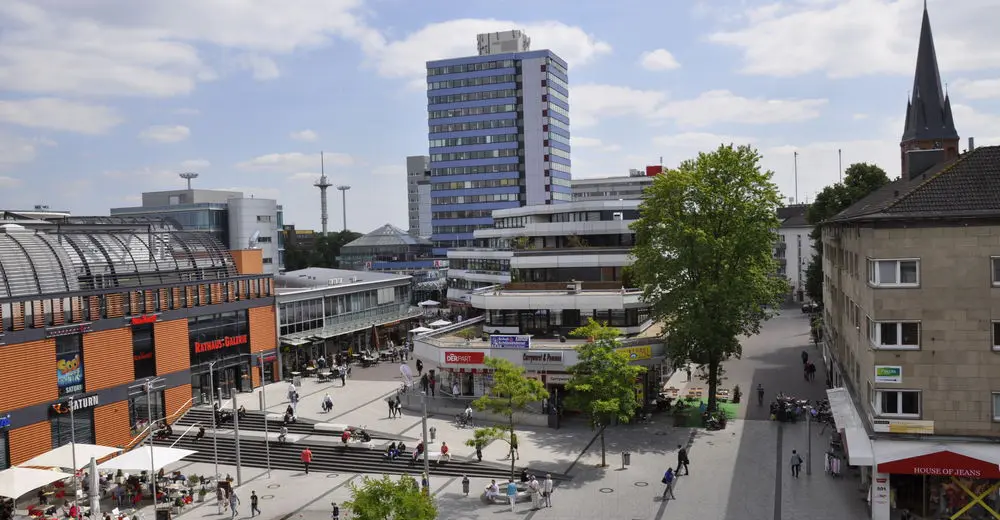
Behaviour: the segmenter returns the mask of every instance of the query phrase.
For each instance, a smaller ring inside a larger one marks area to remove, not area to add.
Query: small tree
[[[457,332],[457,336],[468,341],[470,341],[479,337],[479,332],[474,326],[469,328],[463,329]]]
[[[540,381],[525,376],[524,369],[505,359],[488,357],[484,363],[492,372],[493,383],[487,394],[475,400],[472,404],[479,411],[486,410],[506,418],[508,422],[504,425],[476,429],[473,438],[465,442],[469,446],[474,446],[478,443],[485,445],[495,440],[502,440],[508,444],[511,461],[511,478],[515,478],[515,457],[513,441],[516,437],[515,428],[515,414],[524,410],[529,404],[538,402],[548,398],[549,394]]]
[[[620,331],[588,318],[588,324],[571,332],[571,336],[588,338],[588,342],[576,348],[579,361],[569,369],[571,377],[565,388],[569,391],[566,398],[569,406],[583,411],[588,417],[591,427],[599,430],[601,445],[602,467],[607,466],[606,459],[605,428],[615,419],[622,422],[630,422],[640,405],[635,390],[635,379],[645,371],[645,367],[632,365],[625,353],[615,350],[619,345]]]
[[[360,520],[434,520],[438,514],[437,507],[430,495],[422,492],[413,477],[405,474],[395,481],[388,474],[380,478],[365,477],[360,485],[350,483],[351,500],[344,503],[344,507],[350,509],[353,518]]]

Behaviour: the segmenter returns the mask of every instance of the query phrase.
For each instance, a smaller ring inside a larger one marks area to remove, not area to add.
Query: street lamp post
[[[147,413],[149,447],[150,449],[150,477],[151,487],[154,509],[154,514],[157,507],[157,499],[156,472],[154,458],[154,432],[152,418],[152,405],[151,394],[155,383],[163,380],[159,378],[154,378],[146,381],[145,386]]]
[[[233,406],[234,436],[235,444],[236,471],[237,477],[237,486],[242,486],[241,467],[241,452],[239,430],[239,413],[237,403],[237,394],[234,387],[231,391]],[[265,425],[266,423],[266,416],[265,418]]]
[[[269,451],[270,442],[268,428],[266,397],[266,385],[264,381],[263,365],[264,361],[263,351],[259,355],[259,366],[261,385],[261,405],[264,416],[265,447],[266,453],[267,474],[270,479],[271,473],[270,449]]]
[[[340,185],[335,188],[342,192],[342,199],[343,221],[343,231],[347,231],[346,220],[346,191],[352,187],[348,185]]]
[[[806,426],[807,446],[806,469],[807,476],[812,474],[812,450],[811,431],[812,415],[813,409],[811,406],[806,408],[807,422]]]
[[[424,473],[426,476],[428,495],[430,492],[430,477],[428,451],[429,451],[428,442],[427,410],[427,392],[423,391],[421,396],[422,404],[422,418],[423,444],[424,448],[423,453]]]
[[[70,397],[68,403],[71,427],[71,455],[73,467],[74,481],[75,486],[74,495],[74,504],[77,504],[77,499],[80,488],[80,484],[78,476],[78,469],[75,444],[75,426],[74,401],[72,397]]]
[[[213,446],[214,457],[215,477],[217,480],[220,476],[218,462],[217,431],[217,424],[215,402],[214,372],[213,371],[216,360],[209,363],[210,389],[210,403],[212,410],[212,424]]]

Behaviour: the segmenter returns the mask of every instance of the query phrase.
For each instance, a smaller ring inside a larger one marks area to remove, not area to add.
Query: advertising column
[[[874,481],[870,489],[871,496],[870,496],[872,520],[891,520],[890,495],[890,474],[884,473],[876,473],[874,477]]]

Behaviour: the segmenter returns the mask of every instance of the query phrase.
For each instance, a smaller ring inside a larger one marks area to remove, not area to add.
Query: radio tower
[[[186,180],[187,184],[187,190],[191,190],[191,181],[199,176],[199,173],[189,172],[179,173],[179,175],[181,178]]]
[[[323,153],[321,151],[321,178],[313,185],[320,189],[321,195],[321,220],[322,234],[326,235],[328,231],[328,214],[327,191],[332,185],[325,174],[325,169]]]

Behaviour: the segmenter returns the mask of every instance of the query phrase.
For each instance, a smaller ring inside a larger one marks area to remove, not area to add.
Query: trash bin
[[[630,465],[631,452],[627,451],[623,451],[621,455],[622,457],[622,461],[623,467],[626,466]]]
[[[432,426],[432,427],[429,428],[430,442],[431,443],[435,442],[436,436],[436,428]]]

